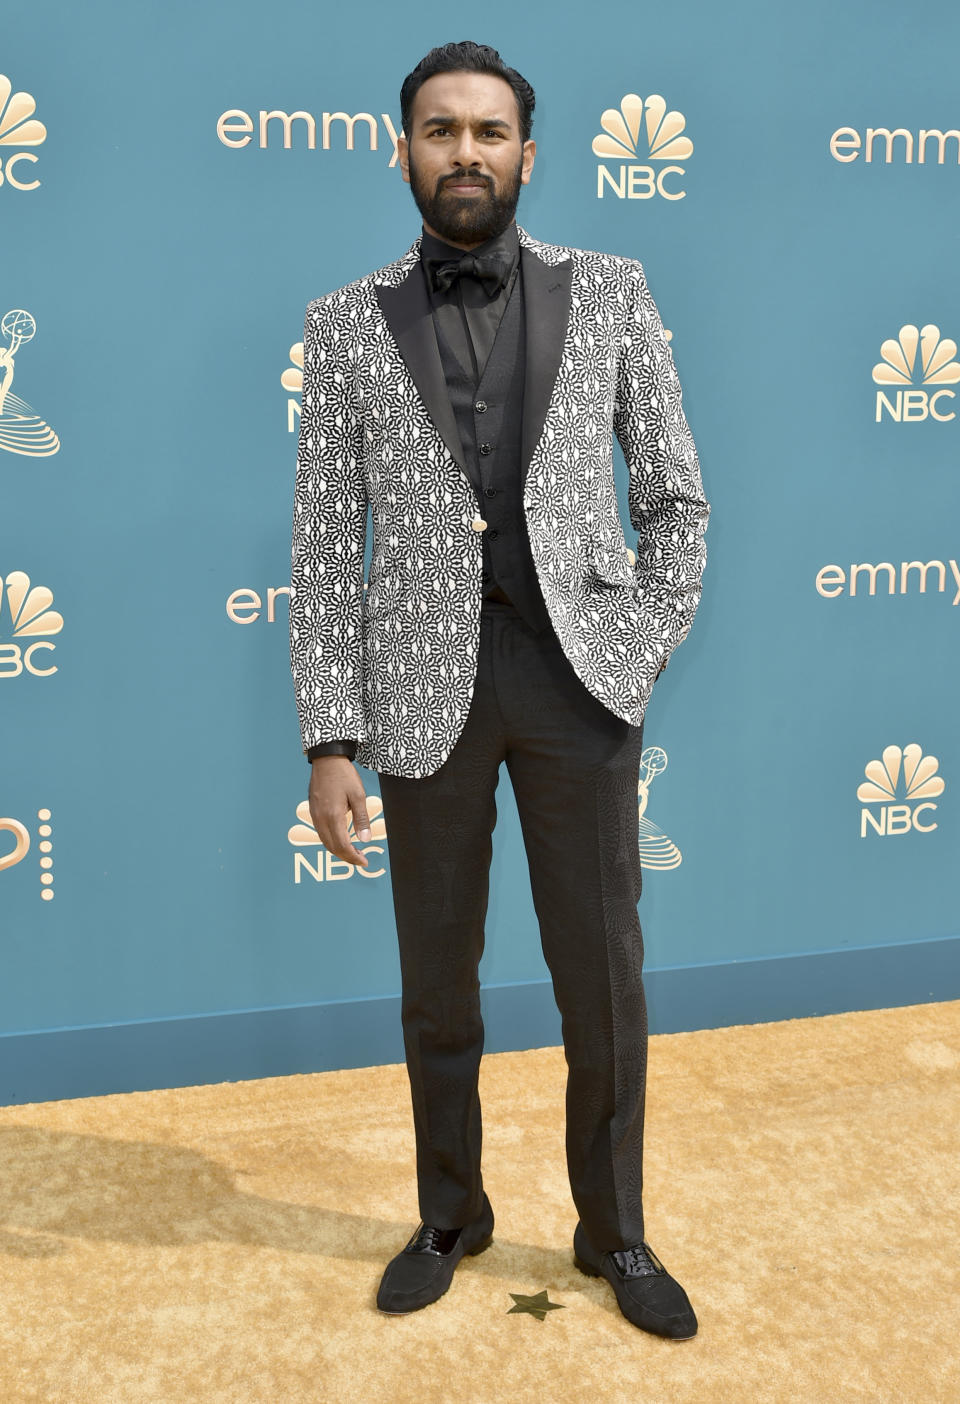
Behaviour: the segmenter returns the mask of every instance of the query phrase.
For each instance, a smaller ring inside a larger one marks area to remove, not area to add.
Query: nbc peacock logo
[[[665,99],[657,93],[644,99],[633,93],[627,93],[618,108],[607,109],[601,116],[602,131],[593,139],[592,148],[594,155],[620,163],[612,169],[601,161],[597,170],[597,199],[604,199],[605,185],[620,199],[650,199],[657,195],[671,202],[685,198],[687,192],[677,184],[685,176],[685,166],[677,163],[687,161],[693,155],[693,142],[685,133],[685,117],[677,110],[668,111]]]
[[[929,324],[920,329],[910,323],[900,328],[899,337],[885,340],[881,347],[882,360],[873,367],[872,379],[879,386],[889,387],[890,395],[883,389],[876,392],[876,422],[880,422],[885,413],[897,423],[921,422],[929,417],[941,422],[953,420],[956,416],[951,404],[956,393],[946,387],[960,383],[960,363],[956,360],[958,345],[953,339],[941,337],[939,326]]]
[[[50,662],[49,656],[56,646],[48,640],[61,632],[64,623],[62,615],[49,607],[53,604],[53,592],[45,586],[31,584],[29,577],[23,571],[12,571],[4,578],[0,575],[0,679],[17,677],[26,672],[38,677],[45,677],[57,672],[57,665]],[[3,642],[4,635],[9,635],[11,642]]]
[[[281,386],[287,393],[287,420],[288,432],[292,433],[297,430],[301,407],[299,398],[302,394],[303,378],[304,350],[303,342],[299,341],[291,346],[289,353],[290,364],[282,373],[280,379]]]
[[[939,826],[931,817],[938,807],[932,801],[943,793],[946,781],[938,774],[939,760],[933,755],[924,755],[919,744],[912,743],[903,748],[893,745],[886,747],[880,759],[870,761],[865,768],[866,779],[858,786],[857,795],[862,804],[860,837],[865,838],[869,830],[880,836],[904,835],[910,832],[929,833]],[[868,806],[880,805],[877,811]]]
[[[28,403],[12,392],[15,369],[15,359],[21,347],[32,341],[36,333],[36,321],[30,313],[22,309],[10,309],[0,320],[0,333],[7,344],[0,345],[0,448],[19,455],[40,457],[54,455],[60,449],[60,442],[56,433],[33,409]]]
[[[313,849],[313,855],[299,851],[294,853],[294,882],[299,885],[305,872],[314,882],[327,882],[349,879],[356,874],[367,879],[381,877],[386,871],[385,867],[365,869],[340,859],[324,847],[313,824],[308,801],[304,800],[296,808],[297,823],[288,830],[288,841],[297,849]],[[387,838],[382,802],[378,795],[367,794],[367,810],[370,821],[371,841],[359,844],[352,819],[348,826],[349,841],[366,855],[384,853],[383,841]]]
[[[16,169],[26,163],[34,166],[40,158],[22,148],[40,146],[48,136],[44,124],[35,118],[36,102],[28,92],[14,92],[12,83],[6,75],[0,74],[0,186],[4,185],[19,191],[32,191],[42,183],[36,178],[27,180],[25,171]]]

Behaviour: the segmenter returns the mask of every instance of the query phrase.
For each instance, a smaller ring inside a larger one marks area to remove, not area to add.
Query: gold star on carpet
[[[505,1314],[520,1313],[530,1314],[542,1322],[545,1318],[547,1311],[562,1308],[564,1304],[549,1302],[548,1297],[548,1289],[544,1289],[535,1295],[528,1295],[509,1293],[516,1304]]]

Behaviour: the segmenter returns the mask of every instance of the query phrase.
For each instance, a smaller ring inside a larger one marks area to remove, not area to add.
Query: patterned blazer
[[[356,763],[402,776],[426,776],[443,764],[461,732],[471,701],[476,673],[481,595],[480,499],[468,477],[439,357],[425,282],[419,273],[419,237],[400,259],[308,304],[305,317],[303,387],[295,488],[290,615],[291,660],[303,748],[339,737],[357,738]],[[709,510],[670,348],[638,260],[539,242],[518,225],[527,328],[527,367],[522,428],[523,507],[540,587],[562,649],[585,686],[616,715],[640,724],[658,672],[688,631],[700,598]],[[617,504],[612,453],[615,432],[629,471],[629,516],[638,538],[635,553],[627,548]],[[373,525],[369,581],[363,582],[368,505]]]

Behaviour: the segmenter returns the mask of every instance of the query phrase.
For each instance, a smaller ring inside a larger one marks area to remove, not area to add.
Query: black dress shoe
[[[592,1248],[579,1222],[574,1235],[574,1260],[577,1267],[588,1276],[603,1276],[613,1286],[621,1312],[631,1323],[649,1332],[673,1339],[689,1339],[697,1333],[697,1319],[684,1289],[668,1272],[645,1242],[626,1249],[598,1253]]]
[[[458,1229],[443,1229],[422,1223],[402,1251],[390,1261],[383,1275],[377,1295],[377,1307],[387,1314],[404,1314],[423,1308],[439,1298],[448,1290],[457,1264],[465,1254],[477,1255],[491,1245],[494,1220],[492,1208],[484,1191],[482,1211],[475,1221]]]

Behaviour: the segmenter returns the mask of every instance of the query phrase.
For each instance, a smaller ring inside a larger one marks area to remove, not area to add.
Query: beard
[[[421,177],[411,152],[408,160],[411,192],[423,219],[442,238],[452,243],[482,243],[500,234],[514,218],[522,184],[522,156],[511,176],[506,179],[498,194],[490,177],[474,171],[453,173],[438,180],[432,191],[427,188],[427,182]],[[447,188],[454,180],[463,180],[466,173],[487,189],[479,196],[458,196]]]

